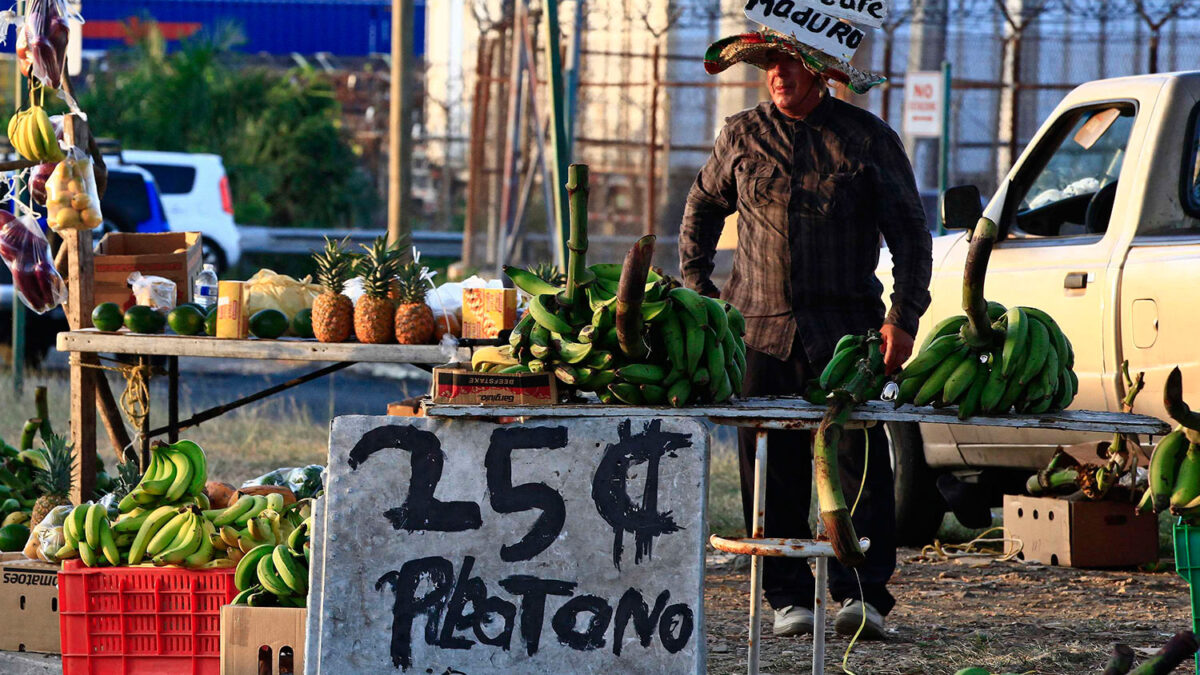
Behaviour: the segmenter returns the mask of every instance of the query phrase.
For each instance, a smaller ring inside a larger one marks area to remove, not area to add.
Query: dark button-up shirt
[[[747,345],[783,360],[789,359],[796,335],[813,365],[826,363],[838,338],[893,323],[915,337],[919,319],[930,303],[931,243],[911,166],[896,133],[872,113],[827,95],[803,120],[788,118],[769,101],[728,118],[706,163],[689,192],[679,240],[681,271],[686,285],[709,295],[717,290],[710,278],[716,247],[726,216],[738,212],[738,242],[731,279],[720,294],[747,316]],[[894,285],[890,309],[885,318],[881,283],[876,276],[881,234],[892,255]]]

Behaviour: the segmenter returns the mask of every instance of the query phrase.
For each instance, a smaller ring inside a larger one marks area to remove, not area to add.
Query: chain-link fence
[[[925,0],[914,3],[894,2],[889,22],[860,47],[856,65],[888,75],[890,83],[851,100],[879,115],[900,131],[905,71],[938,69],[944,59],[952,64],[950,183],[973,183],[988,192],[1067,91],[1085,80],[1191,68],[1200,61],[1200,43],[1192,39],[1200,25],[1200,0]],[[706,45],[724,35],[753,29],[737,0],[663,0],[635,4],[629,0],[578,0],[586,3],[579,12],[571,1],[560,5],[567,66],[577,61],[577,108],[573,118],[574,161],[589,163],[592,177],[591,212],[592,249],[615,259],[634,237],[646,232],[658,234],[664,253],[657,262],[673,266],[673,243],[687,191],[725,117],[766,98],[760,71],[738,66],[714,78],[703,73],[702,58]],[[468,1],[457,73],[430,55],[423,144],[438,201],[428,209],[438,227],[467,228],[471,265],[490,270],[498,262],[544,259],[549,252],[542,167],[547,119],[543,33],[538,5],[513,18],[516,1],[490,6],[490,15]],[[938,155],[935,142],[906,139],[922,190],[936,190]],[[514,64],[530,61],[536,82],[514,76]],[[514,85],[523,93],[514,100]]]

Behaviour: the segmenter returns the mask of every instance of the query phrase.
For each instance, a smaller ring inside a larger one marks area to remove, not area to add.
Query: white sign
[[[770,13],[783,16],[808,8],[813,9],[825,15],[850,21],[857,25],[875,28],[881,27],[888,14],[888,0],[757,0],[757,4],[771,4]],[[748,11],[755,0],[750,0],[747,7]]]
[[[815,7],[834,0],[747,0],[744,11],[748,18],[783,34],[791,36],[800,42],[837,58],[850,61],[865,35],[863,31],[846,21],[839,19],[829,11],[821,11]]]
[[[347,416],[333,420],[323,522],[315,526],[306,659],[311,673],[350,675],[361,673],[464,674],[499,673],[596,675],[705,672],[702,586],[706,531],[707,429],[697,421],[684,418],[579,418],[498,425],[484,420]]]
[[[903,132],[911,136],[939,138],[942,132],[944,96],[944,75],[937,71],[917,71],[905,73],[905,89],[903,109]]]

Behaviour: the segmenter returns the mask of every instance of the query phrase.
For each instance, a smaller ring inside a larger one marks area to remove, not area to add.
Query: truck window
[[[1054,130],[1044,138],[1015,183],[1016,199],[1008,229],[1009,235],[1016,238],[1064,238],[1102,235],[1107,228],[1127,144],[1135,117],[1133,105],[1119,104],[1079,110],[1065,115]]]
[[[105,218],[113,222],[120,232],[136,232],[138,225],[152,218],[145,180],[140,174],[120,171],[110,171],[105,195],[101,200],[101,210]]]
[[[1160,236],[1183,235],[1195,236],[1200,230],[1200,174],[1200,105],[1197,105],[1192,114],[1187,136],[1184,157],[1182,188],[1183,193],[1181,201],[1188,217],[1176,222],[1165,221],[1145,222],[1139,223],[1138,236]]]

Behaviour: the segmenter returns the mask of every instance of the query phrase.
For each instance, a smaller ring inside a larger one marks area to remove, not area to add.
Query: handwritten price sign
[[[699,673],[704,671],[702,595],[707,448],[706,427],[690,419],[573,419],[506,425],[474,420],[447,421],[353,416],[334,420],[324,518],[314,545],[314,590],[310,600],[309,653],[319,673],[563,673]]]
[[[849,62],[866,34],[854,24],[879,28],[887,15],[887,3],[882,0],[747,0],[743,11],[747,17],[778,32],[795,37],[797,41]]]

